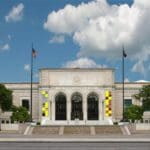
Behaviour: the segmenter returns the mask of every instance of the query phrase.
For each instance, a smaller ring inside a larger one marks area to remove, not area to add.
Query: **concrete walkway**
[[[150,144],[150,134],[130,135],[96,135],[87,136],[83,135],[70,135],[66,136],[62,135],[63,136],[57,135],[31,135],[13,134],[4,134],[0,133],[0,142],[149,142]]]
[[[44,134],[46,133],[42,134],[31,134],[33,130],[33,127],[28,127],[24,133],[25,134],[11,133],[4,133],[0,131],[0,142],[149,142],[150,144],[150,134],[146,133],[142,134],[131,134],[127,133],[126,129],[124,127],[126,126],[122,126],[122,127],[124,134],[115,134],[115,132],[112,132],[108,134],[103,134],[100,132],[98,132],[102,134],[96,134],[96,129],[98,129],[97,132],[102,130],[99,129],[100,128],[96,128],[90,127],[89,130],[91,134],[64,134],[64,127],[60,127],[58,134]],[[53,129],[52,131],[55,133],[54,131],[54,128],[52,128]],[[42,130],[42,133],[43,133],[44,130]],[[49,132],[50,132],[51,130]]]

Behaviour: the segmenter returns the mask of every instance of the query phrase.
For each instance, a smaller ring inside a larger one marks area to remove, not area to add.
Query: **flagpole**
[[[31,118],[31,123],[32,121],[32,87],[33,73],[33,53],[32,55],[33,51],[32,53],[33,47],[33,43],[32,43],[31,56],[31,87],[30,91],[31,89],[30,93],[30,97],[31,103],[30,101],[31,106],[30,110]]]
[[[122,51],[122,87],[123,85],[122,89],[123,95],[122,93],[123,105],[123,122],[124,120],[124,46],[121,48],[123,48]]]

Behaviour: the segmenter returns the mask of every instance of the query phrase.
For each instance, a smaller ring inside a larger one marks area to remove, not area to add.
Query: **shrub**
[[[12,109],[13,112],[11,117],[11,121],[14,122],[16,121],[22,123],[22,122],[26,122],[29,121],[30,117],[30,116],[26,108],[22,107],[19,107],[13,106]]]

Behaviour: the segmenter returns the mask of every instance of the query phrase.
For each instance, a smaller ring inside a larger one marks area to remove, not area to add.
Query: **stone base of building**
[[[77,120],[79,119],[72,120],[68,121],[70,120],[66,121],[54,121],[46,119],[42,119],[41,124],[42,125],[113,125],[113,123],[112,119],[103,120],[99,121],[90,121],[88,120],[89,121],[85,120]]]

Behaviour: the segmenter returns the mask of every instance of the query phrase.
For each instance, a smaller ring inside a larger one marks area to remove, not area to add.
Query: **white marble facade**
[[[32,110],[33,116],[33,120],[37,121],[41,121],[42,124],[57,124],[57,125],[61,124],[68,125],[81,124],[85,125],[92,124],[110,124],[114,121],[122,119],[122,83],[116,83],[114,79],[115,74],[113,69],[109,68],[105,69],[82,69],[76,68],[74,69],[40,69],[39,83],[33,83],[33,106]],[[22,99],[28,99],[30,104],[30,83],[5,83],[6,87],[13,90],[13,103],[18,106],[22,104]],[[133,94],[138,93],[138,90],[144,85],[150,83],[131,83],[127,82],[129,83],[125,83],[125,99],[131,99],[132,103],[141,104],[141,103],[133,98]],[[112,116],[105,116],[105,91],[110,91],[112,95],[112,101],[111,106]],[[47,109],[48,113],[45,115],[42,114],[42,109],[45,102],[49,103]],[[45,98],[42,94],[43,91],[47,91],[48,97]],[[61,104],[57,103],[57,99],[59,102],[64,99],[65,103]],[[91,104],[90,100],[93,101],[93,97],[95,98],[95,102]],[[88,107],[95,107],[95,112],[94,109]],[[64,106],[67,108],[62,108]]]
[[[112,69],[41,69],[40,72],[40,91],[44,90],[48,92],[49,96],[48,100],[49,102],[49,116],[47,117],[42,117],[42,115],[40,120],[43,120],[43,123],[58,124],[62,123],[63,124],[91,124],[89,123],[99,124],[108,123],[108,119],[112,119],[110,117],[106,118],[104,114],[104,108],[105,90],[109,90],[112,91],[114,87],[114,70]],[[87,98],[90,93],[94,93],[97,95],[98,101],[98,118],[95,120],[88,120],[87,116]],[[56,97],[59,93],[63,93],[66,97],[67,104],[66,105],[67,109],[66,116],[66,120],[56,120],[56,105],[55,107],[56,101]],[[74,93],[78,93],[81,95],[82,99],[82,103],[81,105],[83,113],[83,118],[81,119],[77,118],[75,119],[71,119],[72,102],[72,96]],[[42,105],[42,97],[41,100],[40,98]]]

